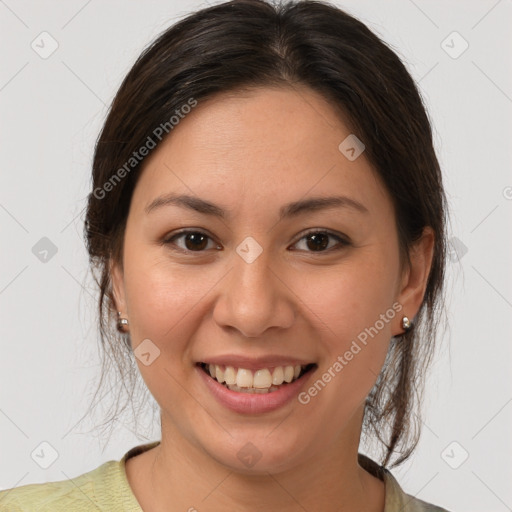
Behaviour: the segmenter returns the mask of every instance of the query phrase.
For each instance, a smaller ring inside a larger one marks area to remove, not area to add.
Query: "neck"
[[[332,445],[301,459],[301,463],[280,471],[263,471],[258,473],[240,472],[220,463],[180,434],[176,429],[170,428],[172,424],[162,421],[162,442],[148,453],[145,463],[148,471],[140,471],[138,478],[148,478],[140,487],[147,490],[146,497],[137,496],[145,510],[207,510],[211,512],[242,509],[249,512],[260,510],[263,503],[267,509],[283,512],[295,512],[299,510],[330,512],[346,512],[356,510],[364,510],[370,512],[384,512],[384,483],[360,467],[358,463],[358,449],[362,409],[352,424],[360,427],[355,429],[348,426]]]

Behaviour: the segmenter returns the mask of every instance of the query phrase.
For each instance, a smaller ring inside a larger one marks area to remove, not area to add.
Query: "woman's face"
[[[170,137],[150,154],[134,191],[126,227],[123,268],[113,267],[114,291],[118,308],[129,319],[132,344],[141,374],[162,410],[162,438],[177,439],[200,457],[205,456],[239,471],[274,471],[287,469],[344,445],[357,448],[365,398],[374,385],[383,364],[391,337],[402,332],[401,316],[414,317],[422,295],[406,284],[410,272],[401,273],[394,213],[390,197],[363,154],[354,159],[361,147],[344,140],[352,134],[322,97],[308,89],[261,89],[236,95],[223,95],[196,106],[173,130]],[[258,386],[259,394],[231,390],[213,380],[199,364],[211,362],[214,374],[243,386]],[[316,365],[294,383],[268,388],[272,379],[279,382],[296,367]],[[316,198],[343,198],[327,207],[308,203]],[[171,196],[189,195],[190,200],[170,200]],[[193,235],[179,234],[184,229]]]

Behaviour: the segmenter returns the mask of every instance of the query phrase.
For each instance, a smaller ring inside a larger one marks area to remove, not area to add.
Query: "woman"
[[[92,266],[99,271],[101,332],[107,347],[119,360],[132,356],[161,413],[161,440],[132,448],[120,461],[111,461],[70,481],[28,485],[0,493],[0,504],[8,510],[209,510],[445,511],[405,493],[386,467],[397,453],[396,467],[413,453],[419,434],[414,397],[420,395],[425,369],[432,355],[443,281],[445,256],[445,200],[440,169],[433,147],[429,121],[415,84],[398,57],[362,23],[333,6],[319,2],[301,2],[275,6],[261,0],[235,0],[195,12],[166,31],[137,60],[116,95],[96,147],[85,230]],[[384,449],[379,463],[358,452],[362,434],[381,443]]]

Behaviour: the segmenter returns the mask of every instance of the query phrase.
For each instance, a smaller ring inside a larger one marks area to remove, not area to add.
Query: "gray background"
[[[97,434],[87,432],[100,418],[78,424],[89,403],[99,369],[98,344],[95,324],[96,292],[89,275],[82,235],[82,223],[94,142],[118,85],[144,46],[173,22],[207,3],[196,1],[44,1],[0,0],[0,26],[2,57],[0,72],[1,137],[0,220],[1,231],[0,320],[1,357],[0,362],[0,488],[71,478],[112,459],[118,459],[131,447],[160,437],[154,424],[136,434],[130,426],[119,424],[106,449]],[[351,0],[334,2],[362,20],[395,48],[419,83],[435,127],[435,137],[451,207],[452,256],[448,266],[448,312],[451,326],[443,337],[427,385],[422,441],[410,461],[392,471],[407,492],[455,511],[512,511],[512,435],[511,335],[512,330],[511,243],[512,181],[510,144],[512,139],[511,0],[435,1],[417,0],[369,1]],[[55,449],[57,459],[45,470],[35,453],[50,457]],[[53,44],[59,47],[48,57]]]

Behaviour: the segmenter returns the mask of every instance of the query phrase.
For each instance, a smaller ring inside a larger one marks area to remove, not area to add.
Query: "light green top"
[[[0,492],[0,512],[144,512],[133,493],[126,476],[125,465],[126,460],[158,445],[160,440],[134,447],[127,452],[120,461],[108,461],[91,471],[69,480],[21,486]],[[385,512],[450,512],[445,509],[427,503],[405,493],[391,473],[364,455],[359,454],[359,463],[363,468],[385,482]]]

